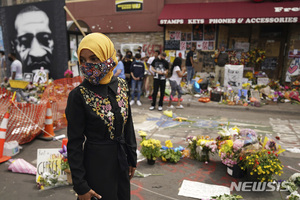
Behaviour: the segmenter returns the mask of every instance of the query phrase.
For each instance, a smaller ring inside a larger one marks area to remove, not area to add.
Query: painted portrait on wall
[[[3,7],[0,11],[1,18],[4,23],[3,30],[4,34],[4,45],[6,50],[17,54],[17,58],[23,63],[23,73],[31,73],[35,70],[42,68],[49,70],[49,77],[56,79],[64,77],[64,72],[67,68],[68,56],[66,26],[66,19],[63,7],[65,1],[53,0],[51,1],[47,1],[34,3]]]

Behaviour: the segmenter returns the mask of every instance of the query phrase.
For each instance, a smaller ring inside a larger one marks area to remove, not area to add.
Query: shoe
[[[142,102],[141,104],[140,100],[137,100],[137,104],[138,106],[142,106]]]
[[[177,109],[183,109],[184,108],[181,104],[180,106],[176,106]]]
[[[156,107],[152,106],[148,109],[150,110],[154,110],[155,108]]]
[[[152,100],[152,96],[148,96],[148,99],[151,100]]]
[[[169,109],[173,109],[175,107],[172,105],[167,107]]]
[[[161,107],[160,105],[158,108],[158,111],[162,111],[163,109],[162,105]]]
[[[134,105],[135,101],[133,100],[131,100],[130,103],[131,106]]]

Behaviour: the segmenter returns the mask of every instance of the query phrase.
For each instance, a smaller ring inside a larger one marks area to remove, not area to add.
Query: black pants
[[[158,89],[160,89],[160,96],[159,103],[158,105],[162,107],[163,105],[163,101],[165,90],[166,84],[166,80],[164,80],[154,79],[153,88],[154,86],[152,97],[152,103],[151,105],[155,107],[156,103],[157,93],[158,93]]]

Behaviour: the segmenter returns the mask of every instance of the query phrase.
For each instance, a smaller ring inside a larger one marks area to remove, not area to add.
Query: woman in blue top
[[[122,61],[123,56],[121,55],[123,54],[117,54],[118,63],[116,67],[114,68],[113,72],[114,76],[119,77],[125,79],[124,65]]]

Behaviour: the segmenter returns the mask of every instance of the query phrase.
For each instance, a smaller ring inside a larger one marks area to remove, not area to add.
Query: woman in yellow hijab
[[[68,99],[66,110],[66,115],[68,122],[68,142],[67,146],[68,152],[68,159],[73,181],[74,189],[78,195],[78,200],[89,200],[92,198],[107,200],[130,200],[130,180],[133,176],[135,171],[137,159],[136,150],[136,141],[132,119],[130,105],[128,104],[127,85],[124,79],[113,76],[113,68],[117,65],[116,53],[114,46],[110,39],[102,33],[93,33],[84,37],[79,46],[78,51],[78,56],[81,70],[85,79],[81,84],[70,92]]]

